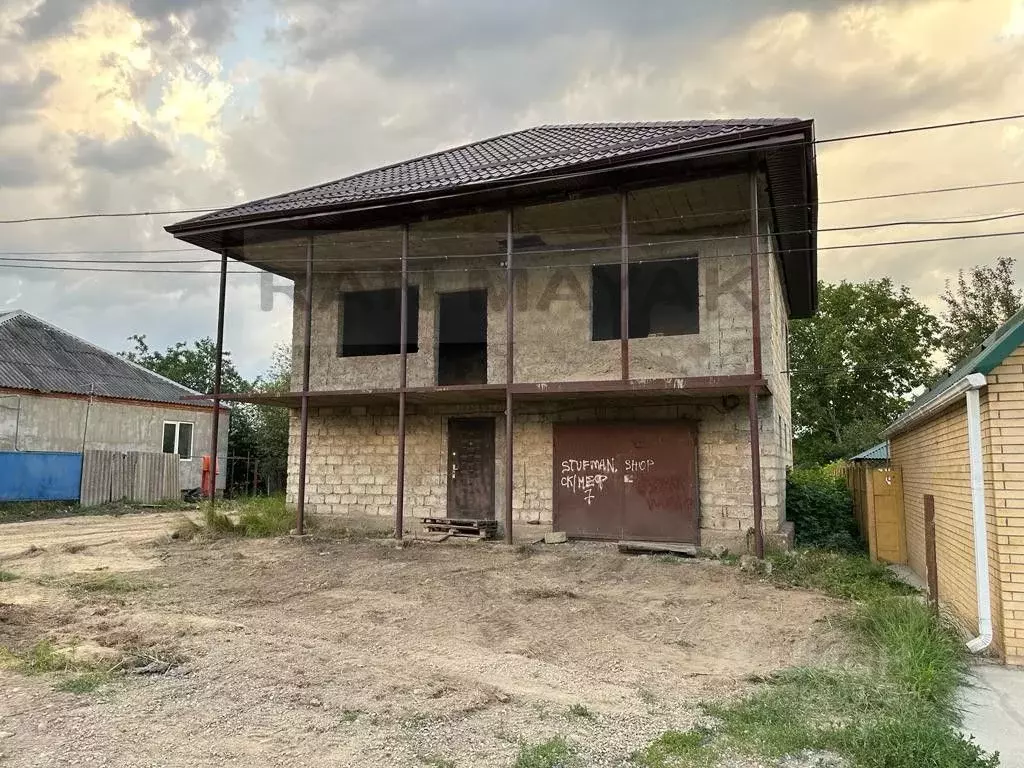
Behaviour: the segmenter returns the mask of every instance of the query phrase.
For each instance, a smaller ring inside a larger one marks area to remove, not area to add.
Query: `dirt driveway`
[[[57,691],[62,673],[31,675],[0,669],[0,764],[7,766],[511,766],[521,745],[561,735],[580,748],[584,765],[626,766],[631,753],[667,729],[687,729],[699,719],[698,701],[741,693],[750,676],[839,656],[843,643],[824,618],[836,614],[840,605],[817,594],[770,587],[717,562],[623,556],[603,546],[579,544],[520,551],[485,543],[410,544],[402,549],[385,540],[221,540],[209,543],[172,542],[166,534],[180,515],[157,514],[13,524],[0,527],[0,568],[19,577],[0,584],[0,644],[20,654],[43,638],[99,654],[137,650],[181,662],[162,675],[119,675],[95,691],[79,694]]]

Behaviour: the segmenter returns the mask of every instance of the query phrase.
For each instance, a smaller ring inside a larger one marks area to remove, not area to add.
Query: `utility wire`
[[[0,251],[0,262],[92,264],[192,265],[199,264],[220,264],[220,258],[178,259],[82,259],[38,258],[43,256],[139,254],[143,253],[188,252],[205,253],[199,249],[154,249],[134,251],[111,250],[75,251]],[[818,228],[817,232],[835,232],[908,226],[965,225],[1024,217],[1024,210],[969,218],[945,218],[880,222],[829,228]],[[700,243],[743,240],[749,239],[749,234],[724,235],[631,243],[630,247],[638,248],[686,243]],[[621,249],[621,243],[604,246],[566,246],[562,248],[521,249],[514,251],[518,256],[531,255],[587,252]],[[503,251],[462,254],[415,255],[407,257],[410,262],[430,260],[439,261],[501,257],[507,254]],[[353,260],[348,257],[320,255],[316,259],[319,264],[349,263]],[[303,257],[274,257],[274,264],[305,264]],[[775,236],[799,235],[810,234],[812,230],[803,229],[770,233]],[[365,259],[369,261],[400,262],[400,256]],[[677,220],[684,221],[690,216],[670,216],[645,221]],[[563,234],[577,234],[585,225],[573,230],[559,230]],[[332,243],[325,243],[320,247],[331,247]],[[279,246],[293,249],[297,246]],[[238,259],[239,263],[250,263]]]
[[[917,126],[899,129],[871,132],[789,143],[788,148],[829,144],[841,142],[922,132],[926,131],[962,127],[1024,119],[1024,113],[1019,113],[992,117]],[[130,212],[99,212],[53,216],[42,216],[0,220],[0,224],[14,224],[87,219],[206,213],[229,209],[236,206],[228,205],[218,208],[200,208],[161,210]],[[735,148],[727,148],[720,151],[703,153],[704,158],[737,153]],[[569,178],[577,174],[570,173],[562,175]],[[544,177],[549,180],[560,176]]]
[[[795,252],[806,250],[825,251],[973,240],[1024,235],[1024,230],[928,238],[821,246],[814,249],[790,249]],[[189,270],[92,267],[57,266],[52,265],[0,263],[0,268],[48,270],[79,272],[154,274],[197,274],[218,275],[220,270]],[[511,267],[513,271],[527,271],[543,269],[560,269],[573,266],[584,267],[621,264],[621,260],[603,262],[588,262],[584,264],[543,264]],[[409,270],[409,274],[431,274],[497,270],[504,271],[502,266],[477,266],[465,268],[450,268],[442,267],[431,269]],[[745,252],[733,254],[676,255],[647,259],[632,259],[629,263],[638,264],[647,261],[663,261],[682,258],[742,258],[750,254]],[[371,270],[343,269],[339,270],[317,270],[316,274],[373,275],[397,275],[397,270]],[[639,248],[647,246],[663,246],[675,243],[693,243],[693,240],[655,242],[647,244],[631,244],[629,248]],[[259,274],[265,270],[254,268],[241,271],[236,269],[228,270],[234,274]],[[576,252],[602,250],[618,250],[619,246],[600,248],[576,249]],[[538,252],[550,255],[571,252],[563,250]],[[758,255],[774,255],[774,250],[754,252]],[[735,239],[749,239],[746,235]]]

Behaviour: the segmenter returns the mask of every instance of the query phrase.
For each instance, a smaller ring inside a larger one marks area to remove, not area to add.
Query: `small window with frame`
[[[163,454],[177,454],[179,459],[184,461],[193,459],[193,440],[194,424],[190,422],[177,422],[165,421],[163,425]]]

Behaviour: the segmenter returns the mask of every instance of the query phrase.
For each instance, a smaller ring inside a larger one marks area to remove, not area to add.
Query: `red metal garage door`
[[[659,423],[555,424],[554,429],[554,528],[577,537],[698,543],[699,535],[696,478],[696,427],[694,423],[676,421]]]

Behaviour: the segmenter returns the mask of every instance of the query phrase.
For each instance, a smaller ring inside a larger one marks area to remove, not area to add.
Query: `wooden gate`
[[[847,471],[847,481],[854,499],[855,513],[862,532],[868,542],[870,555],[873,560],[901,564],[907,563],[905,520],[903,500],[902,474],[898,468],[883,468],[875,469],[864,466],[853,465]]]

